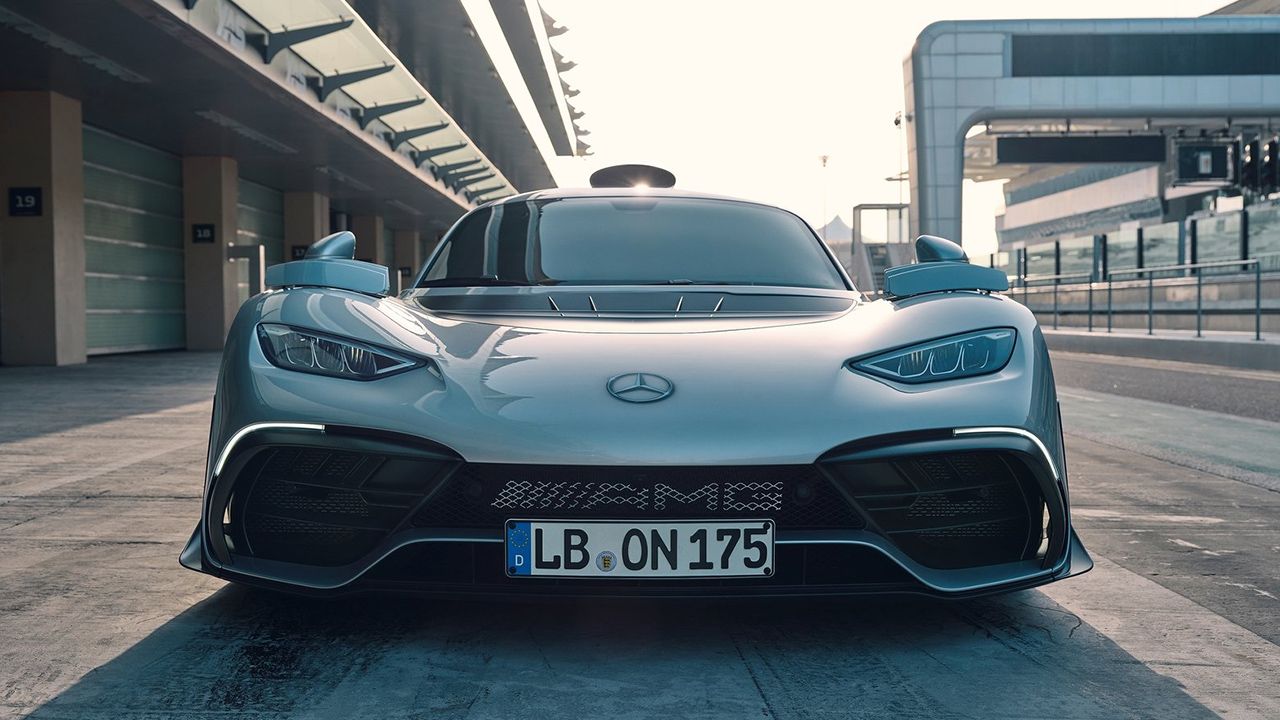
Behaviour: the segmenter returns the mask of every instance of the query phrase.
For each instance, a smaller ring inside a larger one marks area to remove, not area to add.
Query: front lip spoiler
[[[1092,569],[1094,563],[1073,529],[1070,533],[1069,552],[1052,568],[1041,568],[1033,561],[958,570],[934,570],[914,565],[892,545],[874,540],[879,537],[865,531],[795,532],[777,540],[777,544],[854,544],[869,547],[883,553],[901,567],[919,583],[919,588],[902,591],[939,597],[965,597],[1028,588],[1082,574]],[[480,543],[501,543],[502,539],[480,532],[460,532],[447,534],[419,531],[385,543],[369,558],[352,565],[328,568],[236,556],[236,567],[223,566],[210,558],[203,547],[201,527],[197,527],[180,555],[179,562],[186,568],[230,580],[268,586],[276,589],[309,594],[338,594],[359,589],[355,584],[364,574],[397,550],[415,544],[449,542]],[[722,591],[709,587],[707,595],[723,595]],[[574,590],[561,588],[560,594],[572,595]],[[304,573],[311,577],[299,578]]]

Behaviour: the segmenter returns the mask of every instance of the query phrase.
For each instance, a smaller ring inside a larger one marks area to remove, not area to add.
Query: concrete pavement
[[[0,413],[0,716],[48,718],[209,717],[727,717],[1134,718],[1273,717],[1280,715],[1280,493],[1233,478],[1272,472],[1251,446],[1230,439],[1280,437],[1280,425],[1231,413],[1191,408],[1067,385],[1066,359],[1060,362],[1076,525],[1099,564],[1090,574],[1042,589],[968,602],[892,601],[609,602],[568,600],[548,603],[437,601],[375,596],[320,602],[239,589],[177,567],[176,555],[195,521],[216,357],[193,353],[95,359],[85,368],[0,370],[0,405],[25,411]],[[1197,466],[1160,445],[1169,430],[1206,441],[1181,447],[1195,461],[1216,444],[1215,456]],[[1212,382],[1219,369],[1179,369],[1184,381]],[[1144,413],[1141,432],[1117,433],[1131,413]],[[1117,410],[1118,417],[1097,421],[1099,404]],[[1149,421],[1153,412],[1167,415],[1168,427]]]

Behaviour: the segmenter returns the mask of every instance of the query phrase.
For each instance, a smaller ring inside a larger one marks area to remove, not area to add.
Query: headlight
[[[405,357],[384,349],[376,348],[351,340],[339,339],[310,331],[296,329],[285,325],[263,323],[258,326],[257,331],[263,352],[273,364],[281,368],[315,374],[359,380],[368,380],[383,377],[424,365],[426,361]]]
[[[997,328],[949,337],[897,350],[860,360],[851,361],[851,367],[867,373],[904,383],[914,384],[963,378],[992,373],[1002,369],[1009,361],[1018,335],[1012,328]]]

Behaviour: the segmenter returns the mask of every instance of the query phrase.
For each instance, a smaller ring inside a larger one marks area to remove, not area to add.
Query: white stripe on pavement
[[[1227,718],[1280,718],[1280,647],[1157,583],[1095,555],[1095,570],[1083,576],[1040,588],[1041,592],[1107,637],[1145,666],[1180,683],[1190,697]]]

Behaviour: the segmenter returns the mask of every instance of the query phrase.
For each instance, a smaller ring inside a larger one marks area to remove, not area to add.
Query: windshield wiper
[[[433,287],[478,287],[487,286],[496,287],[500,286],[521,287],[530,287],[536,284],[525,281],[500,279],[494,276],[477,276],[471,277],[461,276],[459,277],[446,277],[422,282],[419,286],[424,288]]]

